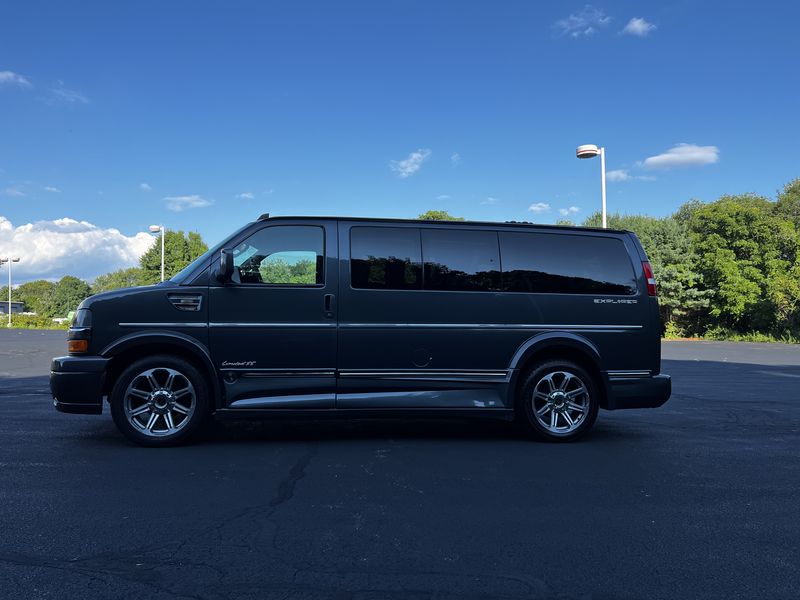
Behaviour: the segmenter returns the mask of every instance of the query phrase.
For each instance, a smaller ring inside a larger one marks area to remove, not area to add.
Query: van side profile
[[[633,232],[523,224],[319,217],[264,217],[232,234],[169,280],[153,286],[106,292],[86,299],[77,310],[68,335],[68,356],[53,358],[50,382],[57,411],[100,415],[107,397],[114,421],[123,434],[138,444],[158,446],[180,443],[196,432],[207,418],[473,416],[519,421],[530,433],[550,441],[574,441],[592,428],[600,408],[611,410],[662,406],[671,394],[671,379],[660,372],[660,324],[655,281],[643,248]]]

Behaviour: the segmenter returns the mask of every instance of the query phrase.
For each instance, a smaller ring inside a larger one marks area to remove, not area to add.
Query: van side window
[[[428,290],[483,291],[499,290],[501,281],[500,272],[500,258],[496,231],[441,229],[422,229],[422,245],[424,264],[424,288]]]
[[[282,225],[266,227],[253,234],[233,249],[235,270],[233,281],[246,284],[277,284],[303,286],[324,285],[324,229],[317,226],[304,226]]]
[[[584,294],[631,295],[637,292],[635,275],[629,255],[621,240],[608,237],[559,234],[513,232],[501,232],[499,236],[503,266],[503,290],[511,292]]]
[[[419,229],[414,228],[371,227],[353,227],[350,232],[351,253],[351,284],[353,288],[370,289],[418,290],[422,288],[422,273]]]

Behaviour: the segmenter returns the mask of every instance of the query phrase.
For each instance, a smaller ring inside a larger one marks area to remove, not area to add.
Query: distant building
[[[24,302],[17,302],[11,301],[11,310],[12,314],[16,314],[24,312]],[[4,302],[0,300],[0,314],[8,314],[8,309],[9,303],[6,301]]]

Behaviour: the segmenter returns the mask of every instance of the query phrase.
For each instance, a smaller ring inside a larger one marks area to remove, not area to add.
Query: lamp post
[[[0,259],[0,266],[8,262],[8,321],[7,326],[9,329],[12,325],[11,315],[12,311],[12,263],[21,261],[19,257],[14,258],[8,257],[4,259]]]
[[[151,225],[148,230],[152,233],[160,233],[161,237],[161,281],[163,282],[165,279],[165,230],[163,225]]]
[[[576,150],[576,154],[577,158],[582,159],[592,158],[599,155],[600,156],[601,176],[602,225],[603,229],[607,227],[606,207],[606,181],[605,158],[605,151],[603,147],[598,148],[598,146],[592,144],[580,145]]]

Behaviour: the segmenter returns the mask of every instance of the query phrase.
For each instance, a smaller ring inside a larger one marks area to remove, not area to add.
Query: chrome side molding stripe
[[[563,330],[572,331],[615,330],[635,330],[642,329],[642,325],[617,325],[605,324],[601,325],[547,324],[510,324],[460,323],[456,324],[448,323],[395,323],[391,324],[371,323],[340,323],[338,327],[345,328],[374,329],[396,328],[441,329],[506,329],[513,330],[517,329],[536,330]]]
[[[338,373],[340,377],[355,377],[370,378],[374,377],[387,378],[418,378],[422,379],[437,378],[461,378],[465,377],[490,378],[505,378],[509,375],[507,370],[471,370],[449,371],[431,371],[422,369],[418,371],[386,371],[378,370],[374,371],[364,370],[340,370]]]
[[[207,324],[204,322],[185,322],[181,323],[177,322],[120,322],[118,325],[123,328],[206,328]]]
[[[208,327],[215,328],[331,328],[336,327],[336,322],[313,322],[297,323],[275,322],[254,322],[250,323],[246,322],[211,322]]]
[[[624,371],[608,371],[606,372],[609,377],[620,378],[636,378],[651,377],[651,371],[647,370],[626,370]]]

